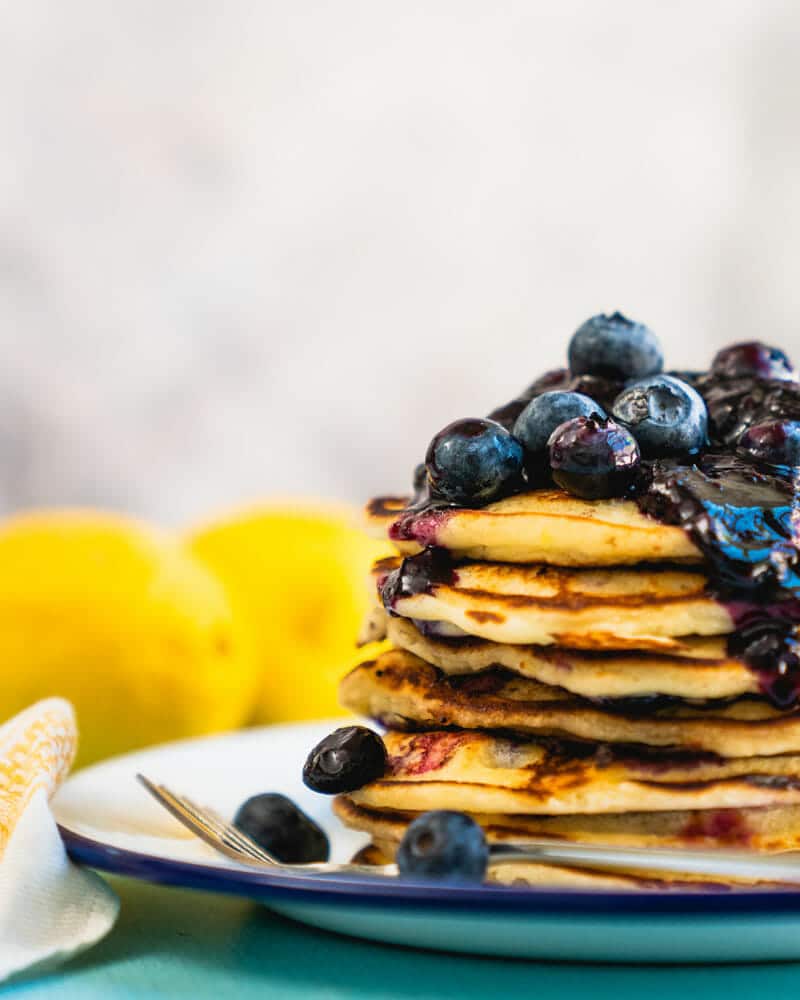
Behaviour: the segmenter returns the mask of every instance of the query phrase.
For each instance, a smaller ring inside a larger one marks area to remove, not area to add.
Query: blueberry
[[[287,797],[277,793],[266,793],[251,797],[239,808],[233,821],[235,826],[281,861],[287,863],[299,863],[329,860],[329,842],[322,829]]]
[[[633,483],[640,461],[638,444],[628,430],[609,420],[581,416],[575,418],[555,429],[548,442],[551,469],[553,478],[559,486],[573,494],[586,499],[596,499],[621,495]]]
[[[749,458],[770,464],[795,468],[800,467],[800,422],[788,420],[774,420],[756,424],[747,429],[740,437],[738,443],[738,450]]]
[[[383,741],[379,735],[371,730],[360,726],[349,726],[337,730],[325,738],[313,748],[306,761],[303,770],[303,781],[312,790],[325,794],[337,794],[355,790],[382,776],[386,768],[387,754]]]
[[[426,459],[428,479],[432,492],[450,502],[458,504],[486,504],[513,491],[522,484],[523,448],[519,441],[497,422],[479,419],[465,419],[451,423],[435,436],[428,449]]]
[[[711,370],[716,374],[730,377],[751,376],[780,380],[793,380],[797,377],[794,368],[785,353],[779,349],[764,344],[758,341],[751,341],[734,344],[719,351],[713,359]]]
[[[555,390],[545,392],[530,401],[517,419],[513,431],[515,437],[519,439],[528,452],[535,453],[545,450],[550,436],[555,429],[563,423],[577,416],[589,416],[596,414],[602,418],[606,417],[605,411],[592,399],[582,393]]]
[[[472,818],[462,813],[443,810],[437,810],[426,813],[415,820],[407,828],[397,851],[396,858],[400,874],[411,878],[434,879],[450,882],[482,882],[488,863],[489,853],[483,830]]]
[[[695,454],[707,444],[708,416],[705,402],[696,390],[686,383],[672,376],[662,374],[639,380],[630,385],[617,397],[612,407],[612,416],[634,434],[643,454],[654,457],[673,455]]]
[[[573,375],[592,374],[619,380],[643,377],[660,372],[663,366],[663,355],[656,337],[647,326],[629,320],[617,311],[611,315],[597,315],[586,321],[573,335],[568,352],[570,369]]]

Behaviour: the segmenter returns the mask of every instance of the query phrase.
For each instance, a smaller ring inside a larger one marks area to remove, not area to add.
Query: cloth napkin
[[[39,702],[0,726],[0,983],[24,971],[40,971],[85,949],[106,934],[116,919],[119,905],[116,896],[97,875],[72,864],[68,859],[48,802],[69,771],[77,747],[77,729],[72,706],[62,699],[54,698]]]

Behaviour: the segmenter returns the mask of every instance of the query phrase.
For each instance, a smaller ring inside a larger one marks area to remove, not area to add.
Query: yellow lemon
[[[224,586],[173,537],[125,517],[90,511],[41,511],[0,521],[0,717],[8,717],[44,695],[62,695],[75,705],[80,733],[79,764],[159,741],[226,729],[241,724],[251,712],[257,676],[244,633],[236,622]]]
[[[356,650],[356,637],[371,603],[368,581],[371,562],[392,550],[369,539],[355,525],[351,509],[327,504],[289,501],[255,508],[197,529],[189,537],[190,550],[209,565],[227,585],[236,606],[250,624],[261,669],[261,684],[256,721],[279,721],[330,716],[342,712],[336,696],[338,682],[345,672],[366,657],[368,652]]]

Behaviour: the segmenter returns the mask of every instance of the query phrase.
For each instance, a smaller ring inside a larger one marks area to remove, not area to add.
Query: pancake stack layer
[[[398,554],[374,566],[375,607],[365,637],[390,639],[391,650],[359,666],[342,681],[342,704],[385,727],[388,762],[384,776],[336,799],[335,810],[344,823],[371,835],[361,859],[378,863],[391,859],[410,821],[430,809],[467,812],[482,825],[490,842],[548,839],[637,847],[742,847],[769,852],[800,849],[800,714],[797,708],[796,622],[800,619],[796,498],[790,477],[774,478],[732,457],[719,416],[710,454],[686,463],[649,463],[647,485],[621,498],[586,500],[558,489],[525,489],[483,507],[438,503],[421,487],[414,498],[379,498],[367,507],[368,532],[393,543]],[[621,874],[519,863],[491,871],[490,878],[531,884],[610,887],[675,886],[698,881],[640,871]],[[773,384],[750,379],[760,402]],[[716,382],[705,395],[712,418]],[[790,399],[800,402],[795,382]]]
[[[514,497],[479,511],[448,511],[448,534],[459,540],[457,550],[426,549],[402,541],[397,559],[381,561],[374,570],[376,590],[391,610],[377,609],[370,623],[371,636],[386,634],[395,648],[356,668],[341,684],[344,705],[387,726],[388,771],[383,778],[337,800],[336,811],[345,824],[370,832],[374,843],[367,856],[379,861],[391,856],[408,823],[422,811],[445,808],[468,812],[483,825],[490,841],[548,838],[631,846],[745,846],[768,852],[800,847],[800,714],[775,707],[761,692],[759,677],[746,662],[727,653],[727,637],[736,628],[730,607],[713,597],[699,555],[683,532],[647,519],[630,500],[578,504],[565,494],[540,492]],[[651,885],[660,880],[641,872],[622,876],[525,864],[497,869],[497,877],[545,884]],[[383,500],[370,506],[369,527],[375,536],[393,537],[400,502]],[[669,554],[671,562],[636,564],[649,550]]]

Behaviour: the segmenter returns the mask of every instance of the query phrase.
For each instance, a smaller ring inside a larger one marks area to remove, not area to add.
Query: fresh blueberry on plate
[[[601,314],[588,319],[576,332],[571,339],[568,350],[569,366],[573,375],[591,374],[622,381],[633,378],[640,378],[660,372],[663,367],[663,354],[657,338],[647,326],[630,320],[620,313],[616,312],[610,315]]]
[[[513,428],[514,436],[520,440],[527,451],[531,453],[537,453],[546,449],[549,437],[558,426],[575,417],[596,414],[603,419],[607,416],[601,407],[591,398],[580,393],[560,390],[546,391],[531,400],[519,416]]]
[[[628,428],[635,437],[644,456],[694,455],[708,443],[708,416],[705,401],[693,387],[673,376],[659,374],[634,382],[619,395],[612,406],[612,414],[616,421]]]
[[[640,463],[640,454],[637,442],[628,430],[612,421],[589,416],[575,418],[556,428],[548,442],[550,464],[553,478],[558,485],[574,495],[587,499],[607,498],[621,495],[632,485]]]
[[[412,878],[436,880],[450,882],[481,882],[484,878],[488,862],[489,853],[483,830],[472,818],[462,813],[444,810],[427,812],[412,822],[405,832],[396,854],[397,863],[401,875]]]
[[[378,734],[364,726],[349,726],[338,729],[326,737],[311,750],[303,769],[303,780],[307,787],[324,794],[337,794],[355,790],[382,776],[386,768],[387,756],[385,745]]]
[[[738,443],[739,452],[756,461],[778,466],[794,468],[800,467],[800,422],[789,420],[773,420],[752,425],[741,436]]]
[[[781,350],[758,341],[752,341],[733,344],[719,351],[712,361],[711,371],[715,374],[730,377],[752,376],[780,380],[793,380],[797,377],[794,367],[785,353]]]
[[[429,485],[433,494],[455,504],[486,504],[514,491],[522,482],[523,466],[523,448],[520,442],[498,423],[483,419],[463,419],[451,423],[434,437],[427,451],[426,464]]]
[[[279,793],[263,793],[250,798],[238,809],[233,822],[236,827],[281,861],[288,864],[321,861],[327,861],[329,857],[329,841],[324,831],[289,798]]]

